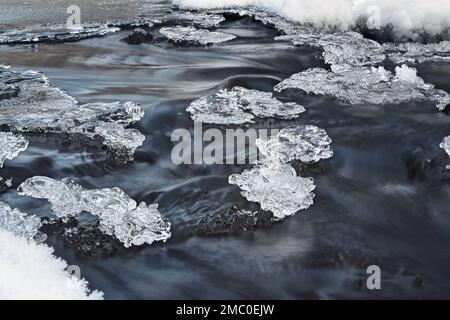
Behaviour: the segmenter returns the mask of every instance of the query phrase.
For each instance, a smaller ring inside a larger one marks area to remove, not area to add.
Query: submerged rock
[[[153,38],[152,34],[148,31],[144,29],[140,28],[137,28],[133,30],[133,31],[128,37],[124,39],[128,44],[135,45],[151,42]]]
[[[450,96],[446,91],[435,89],[434,85],[425,83],[417,74],[416,70],[403,65],[402,67],[397,67],[395,75],[381,67],[376,68],[372,67],[365,67],[359,68],[344,66],[337,68],[332,72],[321,68],[314,68],[298,73],[283,81],[275,87],[275,91],[280,92],[290,88],[299,89],[309,94],[320,95],[335,98],[341,102],[347,104],[373,104],[377,105],[392,104],[399,104],[416,100],[426,100],[433,101],[436,105],[438,109],[443,110],[450,104]]]
[[[0,98],[0,125],[7,127],[9,131],[74,135],[80,135],[86,137],[95,144],[99,143],[104,145],[116,156],[116,160],[121,163],[132,159],[135,151],[143,142],[145,138],[138,130],[126,128],[142,118],[144,114],[142,107],[131,102],[98,103],[78,104],[75,99],[61,90],[50,85],[47,77],[41,73],[31,71],[19,72],[0,66],[0,82],[14,93],[4,98]]]
[[[2,168],[6,159],[11,160],[18,156],[19,153],[24,151],[27,149],[29,142],[24,137],[7,132],[0,132],[0,168]]]
[[[222,234],[230,232],[246,231],[255,228],[257,224],[258,220],[258,212],[249,210],[240,210],[234,206],[222,214],[218,214],[210,215],[203,217],[199,223],[199,228],[196,232],[197,234],[206,235]]]
[[[162,34],[170,40],[177,44],[184,45],[208,45],[220,43],[232,40],[236,38],[235,35],[219,32],[210,31],[206,29],[198,29],[194,27],[190,26],[186,27],[182,26],[175,26],[173,27],[164,27],[160,29],[160,33]]]
[[[225,124],[240,124],[253,122],[254,116],[262,118],[268,118],[293,119],[298,118],[301,113],[305,112],[305,108],[299,104],[293,103],[284,103],[273,97],[273,93],[255,90],[251,90],[240,87],[235,87],[230,90],[224,89],[210,96],[203,97],[193,101],[187,109],[194,121],[206,123]]]
[[[44,177],[34,177],[27,180],[18,187],[19,194],[40,199],[46,199],[50,202],[53,214],[60,218],[67,217],[75,217],[84,212],[88,212],[99,218],[99,228],[104,233],[115,237],[127,247],[134,245],[151,244],[156,241],[165,241],[171,236],[170,229],[171,223],[163,218],[157,208],[157,204],[147,205],[141,202],[139,205],[119,188],[114,188],[87,190],[69,179],[59,181]]]

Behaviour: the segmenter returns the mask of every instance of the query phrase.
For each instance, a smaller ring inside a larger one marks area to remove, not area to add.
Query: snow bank
[[[0,229],[0,299],[39,299],[52,300],[56,299],[61,300],[95,300],[103,298],[103,293],[96,291],[91,293],[87,287],[87,282],[70,275],[65,270],[67,264],[64,260],[57,258],[53,255],[53,249],[43,244],[38,244],[20,237],[15,236],[10,232]]]
[[[450,25],[450,0],[444,0],[327,0],[202,0],[173,0],[174,4],[184,9],[209,9],[237,7],[255,6],[283,16],[294,21],[302,23],[310,23],[319,28],[337,28],[341,30],[350,29],[361,17],[379,20],[381,27],[392,26],[395,32],[410,36],[416,33],[423,33],[434,35],[446,32],[448,35],[448,29]]]

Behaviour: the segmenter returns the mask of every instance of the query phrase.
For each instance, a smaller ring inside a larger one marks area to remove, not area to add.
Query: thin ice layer
[[[0,66],[0,125],[6,125],[11,131],[20,132],[55,133],[60,134],[76,134],[84,136],[91,140],[103,144],[119,158],[125,161],[131,159],[137,147],[141,145],[145,138],[138,130],[126,128],[143,117],[144,111],[140,106],[131,102],[98,103],[78,104],[75,99],[59,89],[51,86],[46,76],[41,73],[31,71],[21,72]]]
[[[32,215],[28,215],[18,209],[12,209],[5,203],[0,201],[0,229],[10,232],[16,236],[19,236],[29,240],[34,238],[38,233],[41,226],[41,220],[39,217]]]
[[[7,132],[0,132],[0,168],[2,168],[6,159],[11,160],[18,156],[19,153],[25,151],[27,148],[29,143],[27,139],[19,135],[17,135]]]
[[[421,63],[429,61],[450,61],[450,41],[444,41],[437,43],[424,44],[418,43],[402,43],[398,44],[392,43],[387,43],[382,46],[389,59],[398,64],[405,63]]]
[[[178,44],[183,44],[206,45],[215,44],[224,42],[232,40],[236,38],[235,35],[219,32],[210,31],[206,29],[198,29],[194,27],[190,26],[186,27],[182,26],[176,26],[172,27],[164,27],[160,29],[160,33],[167,37],[170,40]]]
[[[297,176],[294,168],[286,164],[275,165],[269,164],[261,164],[245,171],[241,174],[234,174],[229,177],[229,183],[236,185],[242,190],[241,194],[250,201],[258,202],[263,210],[271,211],[274,215],[274,220],[280,220],[288,216],[294,215],[297,211],[309,208],[313,203],[314,193],[312,192],[315,188],[314,182],[312,178],[305,178]]]
[[[134,245],[150,244],[156,241],[165,241],[171,236],[170,229],[170,222],[163,218],[157,208],[157,204],[147,205],[141,202],[139,205],[119,188],[96,189],[90,190],[85,189],[71,180],[66,179],[59,181],[44,177],[34,177],[25,181],[18,189],[20,194],[40,199],[47,199],[51,204],[53,213],[59,217],[76,216],[83,212],[87,212],[99,217],[100,230],[106,234],[114,236],[127,247]]]
[[[314,163],[323,159],[327,159],[333,157],[333,151],[331,147],[331,140],[325,130],[312,125],[306,125],[302,126],[294,126],[283,129],[276,135],[267,140],[258,139],[256,143],[261,154],[265,156],[264,162],[273,162],[288,163],[294,160],[298,160],[305,163]]]
[[[319,68],[310,69],[294,75],[275,86],[275,91],[279,92],[291,88],[299,89],[309,94],[319,95],[333,97],[346,104],[398,104],[415,100],[428,100],[433,101],[440,110],[445,109],[450,103],[450,97],[448,93],[442,90],[435,89],[434,85],[425,83],[417,74],[416,70],[403,65],[402,67],[397,67],[395,75],[381,67],[376,68],[372,67],[357,68],[348,66],[344,66],[337,68],[332,72]]]
[[[205,28],[207,29],[216,27],[222,22],[226,20],[222,14],[211,14],[204,12],[180,11],[176,11],[167,18],[172,19],[182,24],[188,24],[200,28]]]
[[[439,146],[446,151],[446,152],[450,157],[450,136],[448,136],[444,138],[442,142]]]
[[[293,103],[284,103],[273,97],[273,93],[255,90],[251,90],[240,87],[235,87],[230,90],[224,89],[212,95],[200,98],[192,102],[187,109],[194,121],[206,123],[225,124],[240,124],[253,122],[254,116],[262,118],[269,118],[292,119],[298,118],[301,113],[305,112],[305,108],[299,104]]]
[[[74,300],[95,300],[103,298],[103,293],[98,291],[90,292],[87,281],[70,274],[66,269],[68,266],[66,262],[60,258],[55,257],[53,248],[43,244],[37,244],[0,228],[0,299],[14,300],[29,299],[57,300],[61,299]]]

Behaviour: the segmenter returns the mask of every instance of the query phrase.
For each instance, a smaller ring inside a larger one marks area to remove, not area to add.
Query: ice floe
[[[29,215],[23,212],[18,209],[11,209],[10,206],[5,203],[0,201],[0,230],[5,230],[10,232],[17,236],[23,237],[23,238],[31,240],[39,233],[39,229],[41,226],[41,219],[38,217],[33,215]]]
[[[229,183],[236,185],[241,189],[241,194],[250,201],[258,202],[263,210],[272,212],[276,221],[295,214],[299,210],[307,209],[313,204],[315,184],[312,178],[299,177],[294,168],[289,164],[296,160],[306,163],[314,163],[332,157],[331,140],[327,135],[326,131],[315,126],[295,126],[282,129],[277,136],[271,137],[268,141],[258,140],[256,145],[265,158],[253,167],[240,174],[234,174],[229,177]]]
[[[94,300],[103,299],[103,293],[98,291],[93,291],[89,290],[87,281],[74,275],[70,275],[66,270],[68,266],[65,261],[54,256],[54,250],[50,247],[44,244],[37,244],[34,242],[3,229],[0,227],[0,299],[15,300],[29,299],[58,300]]]
[[[131,102],[119,103],[90,103],[81,105],[71,96],[59,89],[51,86],[46,76],[41,73],[32,71],[19,72],[6,67],[0,67],[0,114],[0,125],[8,127],[10,131],[17,132],[50,133],[58,134],[79,135],[89,138],[93,142],[103,144],[115,155],[119,163],[131,160],[135,151],[143,142],[145,138],[138,130],[126,128],[142,118],[144,114],[142,107]]]
[[[284,103],[273,97],[273,93],[247,89],[242,87],[235,87],[230,90],[224,89],[212,95],[203,97],[193,101],[187,109],[194,121],[206,123],[225,124],[240,124],[253,122],[255,116],[261,118],[269,118],[292,119],[298,118],[301,113],[305,112],[305,108],[297,103]]]
[[[114,236],[127,247],[134,245],[150,244],[156,241],[166,241],[171,235],[169,221],[162,217],[157,208],[157,204],[147,205],[141,202],[139,205],[119,188],[111,188],[87,190],[69,179],[59,181],[44,177],[34,177],[27,180],[18,187],[19,194],[40,199],[46,199],[50,202],[53,214],[59,217],[77,216],[83,212],[88,212],[99,218],[100,230],[106,234]]]
[[[395,75],[382,67],[363,67],[359,68],[344,66],[337,68],[332,72],[321,68],[313,68],[294,75],[275,86],[275,91],[279,92],[291,88],[299,89],[309,94],[321,95],[335,98],[343,103],[350,104],[374,104],[378,105],[387,104],[398,104],[410,101],[419,100],[428,100],[433,101],[440,110],[445,109],[450,103],[450,96],[447,92],[437,89],[431,84],[427,84],[416,74],[416,70],[403,65],[402,67],[396,67],[396,73]]]
[[[192,26],[174,26],[172,27],[164,27],[160,29],[160,33],[162,34],[170,40],[177,44],[186,45],[192,44],[197,45],[208,45],[220,43],[232,40],[237,37],[234,35],[221,32],[210,31],[206,29],[198,29]]]
[[[18,156],[19,153],[25,151],[27,148],[29,143],[27,139],[26,139],[20,135],[16,135],[9,132],[0,132],[0,168],[2,168],[6,159],[11,160]]]

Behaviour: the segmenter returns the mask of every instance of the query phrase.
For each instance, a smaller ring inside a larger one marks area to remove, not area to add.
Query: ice
[[[275,40],[282,40],[291,41],[294,45],[301,46],[312,46],[322,48],[324,61],[332,66],[336,65],[339,66],[347,65],[352,66],[365,66],[377,64],[383,62],[387,56],[383,53],[383,48],[378,42],[364,38],[361,34],[354,32],[349,32],[325,33],[314,31],[309,32],[302,32],[292,35],[279,36]]]
[[[68,266],[65,261],[54,256],[54,250],[50,247],[44,244],[37,244],[8,231],[0,228],[0,299],[14,300],[31,299],[54,300],[60,300],[64,299],[71,300],[97,300],[103,298],[103,293],[98,291],[90,292],[87,281],[74,275],[70,275],[66,270]]]
[[[444,138],[442,143],[439,146],[446,151],[446,152],[450,157],[450,136],[448,136]]]
[[[29,142],[24,137],[7,132],[0,132],[0,168],[2,168],[6,159],[11,160],[15,158],[19,153],[24,151],[27,149]]]
[[[224,16],[220,14],[210,14],[203,12],[180,11],[176,11],[168,18],[172,18],[181,23],[185,23],[191,25],[195,27],[208,29],[216,27],[225,20]]]
[[[282,129],[277,135],[267,140],[258,139],[256,143],[259,150],[265,157],[264,162],[273,162],[288,163],[294,160],[298,160],[305,163],[314,163],[323,159],[327,159],[333,157],[333,151],[331,147],[331,140],[325,130],[313,125],[305,125],[301,126],[294,126]]]
[[[141,202],[139,205],[119,188],[113,188],[86,190],[71,180],[67,179],[59,181],[44,177],[33,177],[21,184],[18,189],[20,194],[40,199],[46,199],[51,203],[52,211],[57,217],[77,216],[82,212],[88,212],[99,218],[100,230],[106,234],[114,236],[127,247],[134,245],[151,244],[156,241],[165,241],[171,236],[170,229],[170,222],[163,218],[157,208],[157,204],[147,205]]]
[[[131,160],[135,151],[143,142],[145,138],[138,130],[126,128],[142,118],[144,114],[142,107],[131,102],[119,103],[92,103],[80,105],[75,99],[59,89],[51,86],[46,76],[41,73],[31,71],[19,72],[0,66],[0,82],[3,86],[3,95],[0,95],[0,124],[8,127],[10,131],[17,132],[50,133],[59,134],[80,135],[88,138],[95,143],[99,142],[104,145],[115,155],[118,162],[123,162]]]
[[[246,170],[241,174],[234,174],[229,177],[229,183],[236,185],[242,190],[241,194],[250,201],[258,202],[263,210],[271,211],[274,215],[274,220],[280,220],[288,216],[294,215],[297,211],[309,208],[313,203],[314,193],[311,192],[315,189],[313,178],[305,178],[297,176],[294,168],[286,164],[275,165],[267,164],[260,164],[250,169]]]
[[[212,95],[200,98],[192,102],[187,109],[194,121],[206,123],[225,124],[240,124],[253,122],[254,116],[262,118],[269,118],[292,119],[298,118],[301,113],[305,112],[305,108],[298,104],[290,102],[284,103],[273,97],[273,93],[247,89],[242,87],[235,87],[230,90],[224,89]]]
[[[15,235],[31,240],[39,233],[39,229],[41,226],[41,219],[38,217],[33,215],[29,215],[17,209],[12,209],[5,203],[0,201],[0,230],[5,230],[10,232]]]
[[[110,24],[90,23],[85,23],[82,28],[76,29],[68,29],[65,24],[52,24],[38,25],[17,29],[9,30],[0,34],[0,44],[22,44],[48,42],[58,42],[77,41],[93,37],[103,36],[112,33],[119,31],[119,27],[108,25]]]
[[[236,38],[235,35],[219,32],[210,31],[206,29],[198,29],[194,27],[190,26],[186,27],[182,26],[175,26],[173,27],[164,27],[160,29],[160,33],[167,37],[167,38],[175,43],[180,44],[208,45],[220,43],[232,40]]]
[[[438,43],[423,44],[419,43],[402,43],[398,44],[394,43],[387,43],[383,45],[383,48],[390,60],[397,64],[406,63],[423,63],[429,61],[443,61],[450,62],[450,41],[443,41]]]
[[[350,104],[398,104],[410,101],[419,100],[428,100],[433,101],[440,110],[445,109],[450,103],[450,97],[448,93],[442,90],[435,89],[434,85],[425,83],[419,76],[413,76],[415,70],[404,65],[401,67],[396,67],[396,76],[382,67],[375,68],[373,67],[366,67],[358,68],[346,66],[338,66],[333,72],[320,68],[310,69],[294,75],[275,86],[275,91],[282,91],[289,88],[295,88],[311,94],[333,97],[343,103]]]

